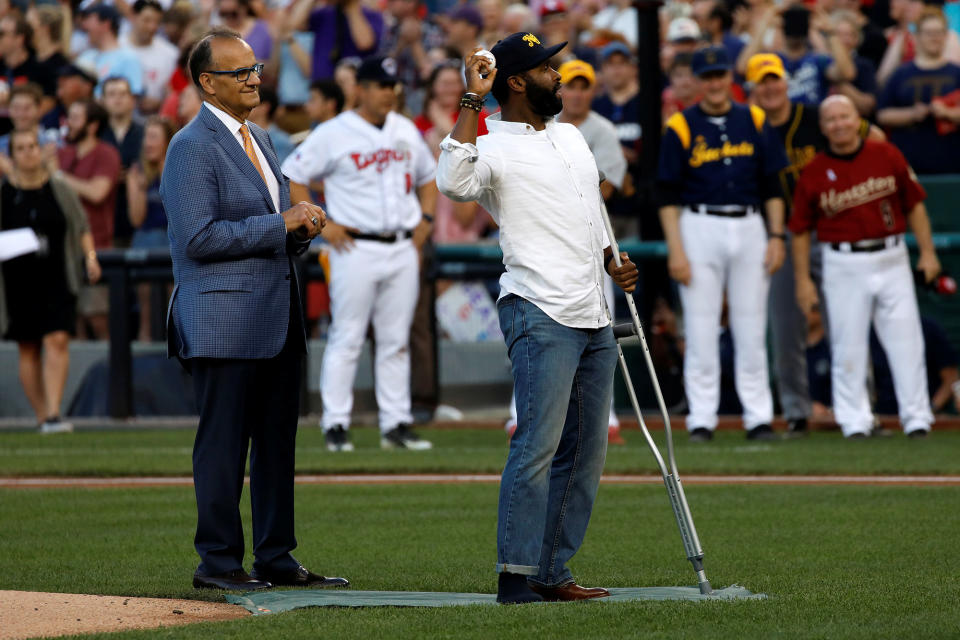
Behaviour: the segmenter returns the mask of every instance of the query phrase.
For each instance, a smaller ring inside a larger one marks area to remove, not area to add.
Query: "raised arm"
[[[436,181],[440,192],[453,200],[461,202],[477,200],[489,185],[492,175],[489,165],[480,158],[476,147],[479,112],[469,107],[461,107],[457,120],[451,133],[441,144],[441,153],[438,164]],[[467,92],[475,94],[482,99],[492,88],[496,70],[491,71],[485,79],[480,76],[481,69],[486,73],[488,62],[485,58],[475,57],[478,47],[466,59]]]
[[[309,25],[309,17],[314,5],[314,0],[297,0],[290,8],[286,15],[284,29],[290,33],[306,30]]]
[[[735,65],[736,72],[741,75],[745,75],[746,71],[747,63],[752,56],[764,50],[764,45],[763,41],[768,30],[780,13],[780,9],[776,4],[771,4],[761,15],[760,19],[756,22],[751,30],[749,42],[743,48],[737,58]]]
[[[351,37],[358,50],[363,51],[368,51],[374,49],[377,43],[377,35],[362,9],[362,3],[358,0],[349,0],[342,9],[346,17]]]
[[[826,52],[833,60],[826,70],[826,76],[832,83],[851,82],[856,78],[857,70],[851,53],[835,34],[832,22],[824,10],[821,8],[814,12],[817,32],[822,35]]]
[[[492,89],[497,70],[492,70],[485,78],[481,77],[481,71],[487,72],[489,63],[485,58],[474,56],[480,48],[475,48],[473,52],[466,57],[465,64],[465,72],[467,83],[467,93],[477,94],[482,100]],[[450,136],[458,142],[466,144],[475,144],[476,142],[479,120],[479,111],[469,108],[461,107],[458,117]]]

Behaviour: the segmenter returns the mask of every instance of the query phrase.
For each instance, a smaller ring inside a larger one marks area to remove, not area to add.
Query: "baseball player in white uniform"
[[[382,448],[430,449],[431,443],[418,437],[411,429],[409,336],[419,287],[419,249],[429,235],[437,195],[434,158],[412,121],[394,112],[397,81],[395,60],[376,56],[365,61],[358,70],[358,107],[317,126],[281,167],[290,180],[293,198],[309,201],[309,182],[322,179],[330,220],[325,238],[331,245],[329,287],[332,319],[322,363],[320,384],[323,407],[322,425],[330,451],[351,451],[353,447],[348,436],[357,364],[369,324],[373,325],[375,344],[375,389]]]
[[[769,383],[766,350],[767,295],[770,275],[780,267],[784,257],[783,200],[776,174],[787,164],[783,146],[768,126],[761,108],[735,104],[730,97],[732,75],[725,48],[709,47],[695,52],[692,65],[703,96],[701,102],[668,118],[660,152],[658,183],[662,205],[660,212],[669,251],[668,266],[671,276],[679,282],[685,334],[684,385],[690,411],[686,422],[691,442],[710,441],[716,428],[720,394],[720,371],[718,341],[724,291],[727,296],[730,326],[735,347],[735,380],[748,440],[769,440],[776,437],[771,428],[773,406]],[[760,216],[761,206],[766,212],[766,221]]]
[[[823,289],[829,320],[834,415],[846,438],[863,438],[871,436],[874,422],[866,386],[869,354],[869,331],[872,324],[889,360],[902,427],[910,438],[926,437],[933,421],[924,358],[924,341],[904,234],[908,227],[914,232],[919,252],[917,268],[928,283],[941,272],[924,203],[926,194],[900,150],[888,143],[864,140],[858,135],[859,115],[850,98],[835,94],[820,105],[820,124],[830,146],[815,156],[805,168],[796,187],[790,228],[793,232],[797,304],[807,313],[820,301],[809,271],[810,230],[815,230],[823,249]]]

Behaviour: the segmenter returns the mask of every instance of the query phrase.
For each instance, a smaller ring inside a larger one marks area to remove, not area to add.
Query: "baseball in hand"
[[[487,50],[483,49],[473,54],[477,57],[486,60],[488,64],[486,68],[481,70],[483,76],[485,76],[491,72],[496,68],[496,60],[494,54]]]

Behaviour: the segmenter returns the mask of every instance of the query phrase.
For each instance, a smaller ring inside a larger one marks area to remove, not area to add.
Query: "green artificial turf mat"
[[[333,606],[338,607],[374,607],[385,606],[408,607],[435,607],[461,605],[496,605],[496,596],[492,594],[445,592],[399,591],[308,590],[292,591],[270,591],[252,592],[241,595],[224,595],[228,602],[242,606],[255,615],[278,613],[301,608]],[[590,602],[629,602],[647,600],[665,601],[670,600],[702,601],[709,600],[766,599],[766,594],[755,594],[740,586],[734,585],[721,589],[715,589],[712,595],[702,595],[697,587],[655,587],[611,588],[609,597],[593,600]]]

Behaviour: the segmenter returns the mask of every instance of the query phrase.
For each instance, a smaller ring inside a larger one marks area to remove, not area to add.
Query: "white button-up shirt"
[[[279,214],[279,183],[255,137],[251,133],[250,135],[253,146],[261,167],[263,171],[267,186],[275,211]],[[219,118],[232,134],[242,149],[246,153],[243,141],[243,137],[240,131],[242,125],[246,123],[249,131],[250,127],[249,122],[242,123],[229,114],[205,101],[203,105]]]
[[[499,225],[505,272],[501,278],[501,297],[510,292],[533,303],[558,323],[575,328],[601,328],[609,323],[603,292],[603,251],[609,245],[600,208],[599,176],[594,158],[582,135],[574,125],[549,121],[543,131],[537,131],[526,123],[500,121],[500,113],[486,119],[489,134],[478,138],[476,145],[460,143],[448,136],[440,145],[442,150],[437,171],[437,183],[441,192],[455,201],[478,200]]]

